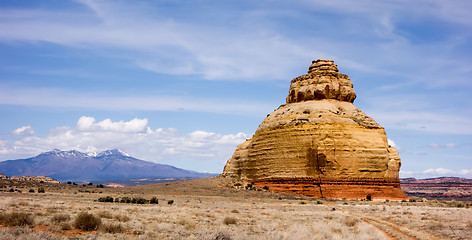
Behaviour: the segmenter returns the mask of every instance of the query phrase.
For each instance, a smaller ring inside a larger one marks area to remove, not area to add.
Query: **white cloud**
[[[454,174],[455,172],[455,171],[448,169],[441,168],[438,168],[434,169],[427,169],[423,171],[424,174],[441,175],[446,176],[444,175]]]
[[[429,144],[429,147],[436,148],[436,149],[443,148],[456,148],[457,146],[456,144],[451,142],[452,143],[443,144],[439,144],[433,143]]]
[[[389,139],[387,139],[388,141],[388,145],[393,147],[398,151],[402,150],[401,149],[393,140]]]
[[[56,148],[64,150],[74,149],[85,152],[93,152],[116,148],[124,151],[135,157],[145,160],[176,165],[184,168],[202,171],[218,172],[222,170],[222,164],[233,154],[235,147],[251,136],[244,133],[228,134],[221,134],[199,130],[186,134],[181,134],[175,129],[171,128],[165,129],[161,128],[153,129],[149,128],[147,119],[136,118],[129,121],[114,121],[107,119],[97,122],[94,117],[81,116],[74,127],[67,126],[51,129],[49,135],[43,138],[30,136],[14,141],[0,140],[0,159],[6,160],[32,156]]]
[[[13,135],[25,136],[26,135],[34,135],[35,133],[35,132],[31,126],[29,124],[28,126],[24,126],[14,130],[12,132]]]
[[[100,122],[95,123],[95,118],[91,117],[81,116],[77,122],[77,128],[81,131],[87,132],[94,131],[103,131],[124,132],[137,133],[141,132],[152,131],[147,127],[148,121],[147,119],[141,119],[135,118],[127,122],[124,121],[114,122],[110,119],[106,119]]]

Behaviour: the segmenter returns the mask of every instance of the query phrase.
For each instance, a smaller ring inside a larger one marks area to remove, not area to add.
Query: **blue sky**
[[[16,1],[2,0],[0,6],[0,160],[25,158],[56,148],[64,150],[74,149],[87,152],[118,148],[138,158],[199,171],[220,172],[238,144],[251,137],[266,115],[284,103],[291,79],[306,73],[312,60],[321,58],[334,59],[341,72],[350,76],[358,96],[354,104],[382,125],[386,130],[389,139],[396,144],[402,160],[401,177],[459,176],[472,178],[472,96],[472,2],[455,0],[381,1],[368,0],[310,1],[199,1],[105,1],[84,0]]]

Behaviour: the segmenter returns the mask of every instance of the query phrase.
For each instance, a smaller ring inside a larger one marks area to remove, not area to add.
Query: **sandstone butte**
[[[409,199],[401,189],[399,180],[400,158],[398,152],[388,142],[384,128],[353,105],[356,95],[349,77],[338,72],[337,65],[331,60],[320,59],[313,61],[308,73],[292,80],[286,102],[264,119],[253,136],[237,147],[232,157],[227,162],[221,175],[237,177],[260,188],[266,186],[272,191],[299,194],[315,197],[358,199]]]

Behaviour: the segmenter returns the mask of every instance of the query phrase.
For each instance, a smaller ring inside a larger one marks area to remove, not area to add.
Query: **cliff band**
[[[247,140],[238,146],[233,155],[226,164],[222,176],[236,176],[259,187],[267,186],[273,191],[302,194],[315,197],[361,199],[408,199],[401,189],[398,175],[401,162],[397,151],[388,144],[385,130],[371,118],[353,105],[356,96],[352,83],[347,75],[338,73],[337,65],[331,60],[318,59],[313,61],[307,74],[292,80],[286,102],[264,119],[251,139]]]

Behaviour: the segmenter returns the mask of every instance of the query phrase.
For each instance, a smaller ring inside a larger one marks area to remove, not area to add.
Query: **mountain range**
[[[70,181],[74,182],[103,181],[132,179],[147,178],[200,178],[214,176],[215,174],[202,173],[198,172],[181,169],[170,165],[160,164],[137,159],[122,151],[116,149],[104,151],[100,153],[84,153],[76,150],[64,151],[55,149],[51,151],[42,153],[34,157],[25,159],[9,160],[0,162],[0,173],[9,176],[43,176],[50,177],[59,181],[64,182]]]

